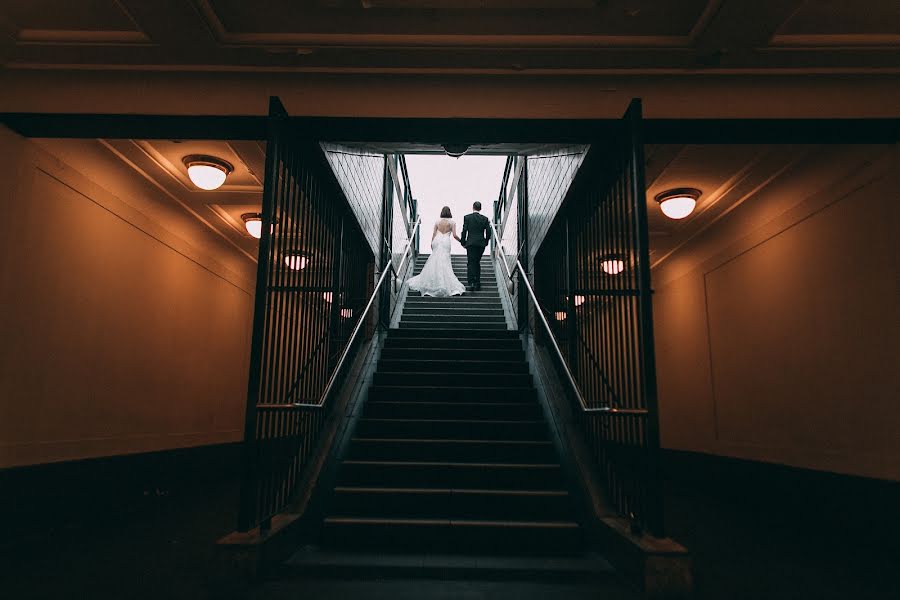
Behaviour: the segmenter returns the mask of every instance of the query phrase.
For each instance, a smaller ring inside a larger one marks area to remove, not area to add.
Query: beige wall
[[[900,221],[898,217],[900,158],[897,147],[812,147],[796,164],[654,270],[654,298],[662,443],[666,447],[900,481],[900,317],[897,268],[900,257]]]
[[[0,129],[0,203],[4,215],[0,223],[0,307],[0,467],[7,467],[241,440],[248,365],[252,291],[246,281],[133,207],[141,202],[127,202],[52,156],[36,144]]]

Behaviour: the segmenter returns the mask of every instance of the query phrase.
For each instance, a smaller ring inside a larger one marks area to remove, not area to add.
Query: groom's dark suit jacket
[[[465,216],[463,220],[463,228],[460,240],[462,246],[467,247],[472,245],[485,247],[491,236],[490,225],[489,220],[480,213],[474,212]]]

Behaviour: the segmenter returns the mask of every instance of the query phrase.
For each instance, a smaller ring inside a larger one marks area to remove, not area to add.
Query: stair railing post
[[[647,490],[647,525],[651,534],[657,537],[664,537],[663,501],[660,466],[660,436],[652,310],[652,294],[649,255],[649,231],[645,191],[644,154],[641,128],[642,110],[640,99],[634,99],[628,109],[630,158],[632,172],[630,180],[634,214],[633,224],[637,247],[640,330],[641,385],[647,414],[646,482]]]

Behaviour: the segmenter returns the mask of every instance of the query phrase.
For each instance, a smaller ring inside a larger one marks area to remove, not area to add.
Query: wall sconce
[[[697,200],[702,193],[700,190],[689,188],[679,188],[662,192],[656,196],[655,200],[660,203],[660,207],[663,213],[668,217],[675,220],[684,218],[692,213],[696,205]]]
[[[567,313],[564,311],[559,311],[555,312],[555,317],[557,321],[564,321],[567,317]]]
[[[344,319],[348,319],[352,317],[353,313],[353,312],[352,308],[342,308],[340,312],[340,316]]]
[[[575,307],[578,307],[585,303],[585,296],[581,295],[575,295],[574,298],[574,303]]]
[[[309,264],[309,257],[306,253],[293,251],[286,253],[284,259],[286,266],[295,271],[304,269]]]
[[[227,175],[235,170],[230,163],[212,156],[202,155],[188,155],[183,158],[183,162],[187,168],[188,175],[192,182],[199,188],[205,190],[214,190],[220,187],[225,181]]]
[[[330,304],[332,301],[333,296],[332,292],[323,292],[323,297],[326,302]]]

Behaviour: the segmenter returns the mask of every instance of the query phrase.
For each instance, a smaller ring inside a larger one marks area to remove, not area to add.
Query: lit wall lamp
[[[187,168],[188,175],[192,182],[199,188],[206,190],[214,190],[220,187],[225,181],[227,175],[235,170],[230,163],[212,156],[202,155],[190,155],[183,158],[183,162]]]
[[[575,307],[578,307],[582,305],[585,301],[585,296],[576,294],[575,296],[574,294],[574,301]],[[566,301],[568,302],[568,297],[566,297]]]
[[[251,236],[257,239],[261,239],[262,223],[262,213],[246,213],[241,215],[241,217],[244,222],[246,229]]]
[[[332,298],[333,296],[332,292],[323,292],[323,297],[326,302],[330,304],[332,302]]]
[[[603,257],[601,260],[601,268],[606,275],[617,275],[625,270],[625,261],[621,256],[612,254]]]
[[[290,269],[295,271],[304,269],[309,264],[309,257],[306,253],[293,251],[286,253],[284,259],[285,263]]]
[[[657,195],[655,199],[660,205],[662,212],[668,217],[675,220],[684,218],[692,213],[702,192],[699,190],[691,188],[679,188],[677,189],[669,190]]]
[[[348,319],[352,317],[353,313],[353,312],[352,308],[342,308],[340,312],[340,316],[345,319]]]
[[[555,317],[557,321],[563,321],[566,319],[567,315],[568,314],[564,311],[559,311],[555,312]]]

